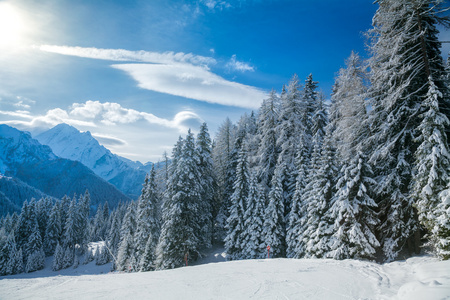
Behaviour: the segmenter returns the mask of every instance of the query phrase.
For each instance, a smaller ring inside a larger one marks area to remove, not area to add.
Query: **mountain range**
[[[4,124],[0,124],[0,172],[1,176],[0,182],[0,213],[3,209],[8,212],[19,209],[25,200],[30,200],[31,197],[39,197],[48,196],[61,199],[64,195],[83,194],[87,188],[91,195],[91,203],[93,207],[100,203],[108,202],[110,207],[114,207],[121,201],[127,201],[131,199],[113,185],[97,175],[89,168],[79,161],[58,157],[49,146],[43,145],[37,140],[32,138],[30,133],[19,130]]]
[[[152,163],[143,164],[139,162],[135,162],[112,153],[112,152],[103,146],[93,137],[89,131],[85,132],[81,132],[72,126],[65,124],[59,124],[51,129],[40,134],[35,137],[42,145],[47,145],[52,149],[53,153],[59,157],[68,159],[80,162],[89,168],[98,176],[112,184],[126,195],[133,199],[137,199],[141,193],[142,185],[144,182],[146,174],[151,167]]]

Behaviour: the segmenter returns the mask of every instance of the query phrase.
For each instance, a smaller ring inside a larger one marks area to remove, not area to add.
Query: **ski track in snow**
[[[337,299],[395,299],[399,300],[430,299],[450,299],[450,261],[442,261],[426,256],[381,265],[367,261],[345,260],[341,261],[312,259],[263,259],[225,262],[225,255],[222,248],[212,248],[211,254],[199,260],[195,265],[172,270],[141,273],[107,273],[111,265],[97,266],[92,262],[87,265],[81,265],[76,269],[70,268],[56,272],[50,271],[51,259],[47,259],[45,269],[34,273],[0,277],[0,299],[156,299]]]

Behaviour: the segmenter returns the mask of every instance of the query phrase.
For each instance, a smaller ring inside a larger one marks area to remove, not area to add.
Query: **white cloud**
[[[262,100],[266,97],[266,93],[254,87],[227,80],[211,72],[209,66],[217,63],[214,58],[182,53],[166,52],[162,53],[142,51],[131,51],[120,49],[105,49],[44,45],[39,47],[40,50],[60,54],[97,59],[117,61],[143,62],[152,64],[115,64],[111,66],[126,72],[137,81],[141,88],[206,102],[248,108],[258,108]],[[253,67],[246,63],[237,61],[234,54],[226,66],[230,70],[243,72],[248,71],[254,71]],[[126,117],[133,117],[131,114]],[[108,123],[108,119],[104,121]]]
[[[207,102],[247,108],[258,108],[263,99],[267,96],[265,93],[256,88],[227,80],[209,71],[207,68],[185,64],[164,65],[142,64],[116,64],[112,67],[125,71],[136,80],[141,88]]]
[[[90,48],[65,46],[49,45],[42,45],[38,48],[43,51],[65,55],[75,56],[87,58],[116,61],[125,61],[142,62],[162,64],[187,63],[197,65],[212,65],[216,63],[215,58],[201,56],[188,53],[179,52],[177,53],[171,52],[157,53],[159,52],[137,51],[132,51],[121,49],[108,49]]]
[[[0,114],[5,115],[27,119],[31,119],[33,118],[28,111],[16,110],[18,111],[0,111]]]
[[[229,3],[231,2],[220,0],[201,0],[202,3],[211,10],[215,10],[216,9],[221,10],[229,8],[230,8],[233,6]]]
[[[239,61],[236,59],[236,55],[233,55],[229,61],[226,65],[227,68],[233,71],[237,71],[242,72],[250,71],[252,72],[254,71],[254,67],[244,62]]]
[[[113,126],[119,124],[131,124],[143,120],[150,124],[158,125],[168,128],[175,129],[181,132],[185,132],[190,126],[195,127],[199,127],[203,120],[195,113],[191,111],[182,111],[176,114],[172,120],[160,118],[150,113],[137,111],[137,110],[125,108],[118,103],[93,101],[89,100],[84,103],[75,103],[67,110],[59,108],[48,110],[45,115],[33,116],[28,112],[20,111],[0,111],[0,114],[27,119],[28,121],[19,120],[5,121],[5,123],[19,125],[28,127],[49,128],[61,123],[66,123],[70,125],[94,128],[104,125],[109,126]]]
[[[92,133],[92,136],[99,141],[99,143],[105,146],[125,146],[129,144],[125,141],[121,139],[110,135],[106,135],[102,134]]]

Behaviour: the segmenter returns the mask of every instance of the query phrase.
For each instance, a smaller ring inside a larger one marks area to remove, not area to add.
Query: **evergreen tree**
[[[74,248],[68,246],[68,247],[65,248],[62,263],[62,267],[63,269],[71,267],[74,263],[75,253]]]
[[[320,148],[320,142],[316,142],[312,160],[311,170],[307,185],[305,189],[305,204],[306,206],[305,227],[300,236],[300,245],[305,245],[305,256],[310,257],[315,257],[319,258],[324,256],[329,250],[329,242],[332,231],[332,221],[328,216],[328,210],[330,206],[331,198],[334,192],[335,182],[337,171],[335,159],[335,153],[331,143],[330,135],[328,131],[322,146]],[[297,255],[302,255],[302,253],[297,252]]]
[[[346,68],[341,68],[335,83],[332,96],[332,102],[336,113],[329,117],[332,118],[335,126],[333,137],[338,154],[341,160],[346,161],[354,157],[359,149],[358,147],[365,135],[367,130],[364,125],[367,118],[365,99],[367,88],[366,83],[368,75],[358,54],[352,51],[350,56],[346,61]]]
[[[156,189],[156,173],[153,165],[149,175],[146,177],[144,186],[138,202],[137,221],[135,237],[136,254],[140,261],[144,258],[145,251],[154,251],[158,242],[159,236],[159,222],[157,218],[157,209],[158,197]]]
[[[228,175],[235,171],[230,163],[231,151],[232,151],[236,132],[236,128],[228,118],[219,128],[212,153],[212,157],[216,172],[217,188],[216,193],[218,200],[219,211],[218,211],[215,222],[215,239],[220,240],[224,240],[226,233],[226,228],[225,230],[226,221],[229,215],[230,200],[233,190],[233,178],[229,178]]]
[[[92,222],[92,226],[90,226],[91,230],[89,236],[90,236],[89,240],[92,241],[99,241],[102,239],[101,234],[102,236],[102,231],[105,226],[105,221],[103,212],[103,208],[100,204],[99,206],[98,204],[96,213]]]
[[[243,258],[254,259],[259,258],[263,258],[265,254],[265,247],[263,235],[264,212],[265,206],[265,200],[257,183],[255,176],[251,176],[249,183],[249,189],[246,208],[244,215],[244,229],[241,248],[243,249]]]
[[[74,195],[74,197],[70,203],[69,209],[67,213],[66,224],[65,222],[64,231],[64,241],[63,243],[65,248],[69,247],[73,249],[77,243],[78,239],[77,233],[79,232],[78,228],[77,217],[77,212],[78,214],[77,207],[76,198]]]
[[[307,109],[305,99],[301,98],[300,92],[300,87],[297,75],[294,75],[290,81],[285,96],[281,98],[280,120],[277,129],[277,144],[280,151],[275,169],[282,170],[284,173],[280,175],[283,193],[282,195],[286,214],[290,211],[292,197],[295,191],[295,182],[297,177],[295,163],[295,158],[298,145],[302,140],[306,141],[310,138],[307,132],[310,127],[306,127],[311,123],[304,119]]]
[[[23,258],[23,253],[22,249],[17,250],[13,247],[11,253],[10,251],[11,256],[9,262],[8,260],[7,269],[7,274],[11,274],[12,275],[21,273],[24,271]]]
[[[441,210],[441,196],[442,191],[446,190],[450,178],[449,174],[450,170],[450,158],[445,127],[449,122],[448,118],[443,114],[439,112],[439,98],[443,96],[439,91],[431,77],[429,80],[429,90],[427,96],[421,105],[425,108],[424,117],[419,127],[420,134],[417,138],[420,144],[415,154],[416,160],[416,174],[413,188],[414,192],[413,195],[421,224],[428,230],[429,234],[430,244],[439,256],[443,258],[450,258],[450,247],[447,243],[442,243],[441,240],[450,240],[450,233],[448,229],[440,228],[438,219],[441,218],[445,219],[447,212]]]
[[[45,232],[44,245],[44,249],[46,256],[50,256],[54,254],[56,246],[60,241],[60,239],[62,232],[60,216],[60,211],[59,204],[57,203],[52,207]]]
[[[45,255],[43,249],[43,245],[36,214],[34,214],[33,220],[34,226],[32,226],[31,233],[28,239],[25,249],[25,255],[26,259],[25,272],[32,272],[44,268],[45,262]]]
[[[385,258],[389,260],[395,259],[405,244],[410,245],[409,249],[419,251],[420,237],[418,223],[410,188],[412,180],[415,161],[414,157],[418,144],[415,138],[421,123],[423,108],[420,104],[427,97],[429,77],[441,79],[445,72],[437,36],[436,24],[439,20],[438,13],[440,1],[430,0],[378,0],[379,7],[373,19],[374,28],[368,32],[372,41],[370,48],[373,55],[369,62],[371,81],[369,92],[372,107],[372,111],[368,121],[373,133],[366,148],[373,150],[370,160],[375,166],[379,184],[378,193],[378,203],[382,216],[382,222],[379,233]],[[441,97],[439,107],[443,110],[450,106],[447,97]],[[437,91],[448,93],[442,81],[435,81]]]
[[[111,220],[111,226],[108,234],[107,241],[107,246],[111,252],[111,254],[114,260],[114,264],[117,264],[116,259],[120,242],[120,232],[121,224],[120,215],[117,209],[112,213]]]
[[[264,100],[262,104],[259,112],[258,127],[258,131],[260,143],[258,150],[258,180],[266,192],[270,189],[270,185],[274,172],[278,157],[279,151],[277,143],[277,134],[276,130],[278,123],[278,117],[277,104],[279,100],[274,90],[272,90],[268,99]]]
[[[91,201],[89,192],[86,189],[84,196],[80,196],[77,209],[76,217],[77,221],[76,232],[76,243],[82,247],[80,249],[84,251],[86,248],[88,241],[90,228],[89,227],[90,205]]]
[[[64,254],[64,249],[60,244],[58,241],[56,248],[55,249],[52,266],[52,270],[55,271],[61,270],[63,268]]]
[[[299,258],[299,254],[304,253],[304,246],[299,239],[303,230],[304,230],[305,226],[306,206],[304,200],[304,193],[307,183],[309,163],[309,155],[307,147],[300,145],[296,158],[297,176],[295,192],[294,192],[291,209],[289,216],[286,237],[286,243],[287,247],[286,256],[290,258]]]
[[[246,210],[245,204],[246,204],[249,191],[249,179],[247,155],[245,147],[240,150],[238,162],[236,169],[236,177],[234,185],[234,191],[231,197],[231,205],[226,227],[227,231],[227,235],[225,239],[225,246],[227,255],[227,259],[234,260],[241,259],[243,255],[242,242],[244,231],[244,214]]]
[[[268,205],[265,211],[264,227],[263,230],[264,241],[266,245],[271,247],[270,250],[272,257],[281,257],[285,256],[286,250],[285,236],[286,232],[285,217],[285,211],[283,195],[283,188],[282,186],[284,170],[277,167],[271,184],[272,187],[269,193]]]
[[[11,232],[8,236],[5,243],[1,249],[0,254],[0,276],[5,275],[9,275],[16,274],[22,272],[23,268],[23,262],[21,259],[19,262],[19,258],[22,259],[21,254],[22,253],[21,248],[19,254],[17,250],[17,245],[15,239],[14,232]]]
[[[219,208],[219,204],[214,201],[216,186],[212,156],[211,155],[211,140],[206,123],[203,123],[200,128],[200,131],[197,137],[197,150],[199,157],[199,168],[201,183],[203,190],[201,197],[200,212],[202,220],[200,221],[201,233],[200,237],[202,246],[207,247],[211,247],[213,235],[213,221],[217,216]]]
[[[136,212],[134,203],[129,203],[120,231],[120,243],[118,248],[117,261],[116,260],[117,265],[116,267],[118,271],[127,271],[131,268],[136,267],[131,265],[131,258],[134,257],[135,251],[135,247],[134,236],[136,228]]]
[[[196,260],[200,254],[199,252],[201,244],[200,233],[201,235],[201,218],[199,214],[201,205],[201,196],[203,192],[199,169],[199,156],[195,146],[195,141],[190,129],[182,147],[181,155],[176,159],[177,163],[176,168],[174,168],[168,183],[168,190],[167,197],[163,213],[163,222],[160,239],[157,249],[157,267],[161,269],[172,268],[178,267],[184,264],[184,260]]]
[[[343,167],[342,177],[337,182],[337,191],[334,197],[329,213],[334,221],[333,236],[331,250],[327,256],[337,259],[345,259],[349,258],[358,259],[374,259],[377,250],[380,245],[375,235],[375,229],[379,222],[376,211],[377,206],[374,200],[374,187],[377,183],[373,178],[373,173],[371,167],[366,161],[366,156],[359,152],[355,158],[351,160],[349,164]]]

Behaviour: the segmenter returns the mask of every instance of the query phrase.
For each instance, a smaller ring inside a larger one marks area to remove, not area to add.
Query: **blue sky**
[[[38,132],[52,127],[61,122],[66,122],[83,131],[88,130],[113,152],[134,160],[157,161],[165,150],[170,152],[179,135],[185,135],[189,126],[196,130],[201,122],[207,121],[212,136],[227,116],[233,121],[237,121],[240,115],[257,108],[271,88],[279,91],[295,72],[303,80],[310,72],[328,98],[335,75],[353,49],[366,57],[363,32],[370,28],[372,17],[378,7],[370,0],[323,0],[319,1],[211,0],[184,1],[156,0],[147,1],[131,0],[124,1],[112,0],[24,0],[0,1],[0,21],[0,34],[0,122],[33,132]]]

